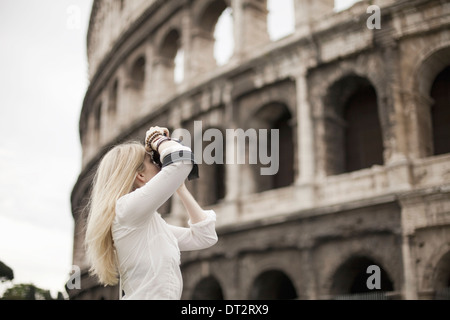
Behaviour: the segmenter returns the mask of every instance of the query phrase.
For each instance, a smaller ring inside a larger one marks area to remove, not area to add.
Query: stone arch
[[[95,105],[93,112],[93,129],[94,135],[93,142],[94,144],[98,144],[102,138],[102,127],[103,107],[103,103],[104,102],[100,101]]]
[[[335,81],[328,89],[324,99],[323,119],[324,123],[325,167],[327,175],[334,175],[358,170],[371,167],[373,165],[382,165],[384,161],[384,146],[377,91],[371,81],[365,77],[350,73]]]
[[[200,74],[211,70],[217,67],[217,63],[214,54],[215,39],[214,34],[215,28],[220,17],[225,10],[230,7],[229,1],[223,0],[210,0],[206,1],[198,1],[198,2],[193,9],[194,13],[193,20],[194,27],[193,29],[191,43],[192,41],[191,66],[193,74]]]
[[[450,300],[450,248],[440,259],[437,264],[435,269],[434,276],[434,282],[435,298],[441,300],[441,299]]]
[[[391,277],[380,263],[368,255],[357,254],[349,257],[335,270],[331,280],[330,295],[337,299],[355,299],[359,298],[364,299],[386,299],[385,293],[394,291],[394,285]],[[379,290],[375,289],[372,290],[368,288],[367,281],[371,274],[368,270],[368,266],[376,266],[380,268],[380,281],[381,287]]]
[[[179,49],[181,42],[180,44],[181,35],[180,31],[176,28],[172,28],[166,33],[161,42],[158,48],[158,56],[167,58],[168,59],[173,60],[175,57],[178,49]]]
[[[273,161],[275,156],[271,154],[273,149],[279,155],[284,155],[281,157],[278,156],[278,172],[273,175],[261,175],[261,168],[269,166],[261,164],[261,158],[256,165],[252,165],[255,184],[255,191],[258,192],[285,187],[291,185],[294,181],[295,176],[294,163],[294,135],[295,129],[292,125],[293,116],[289,108],[285,103],[274,101],[265,104],[254,112],[249,119],[249,127],[258,131],[258,152],[261,156],[261,144],[259,144],[264,137],[259,130],[263,129],[267,130],[267,148],[266,153]],[[274,140],[279,145],[272,149],[272,130],[277,130],[278,134],[278,141]]]
[[[427,157],[436,154],[447,153],[443,151],[435,150],[435,146],[434,136],[436,135],[433,120],[433,113],[436,109],[436,97],[432,98],[432,90],[438,77],[450,66],[450,42],[449,41],[436,45],[429,45],[426,50],[419,54],[417,58],[418,62],[411,69],[408,75],[407,79],[412,79],[407,82],[408,89],[413,93],[407,102],[411,104],[414,111],[413,118],[411,119],[414,129],[417,133],[414,137],[415,141],[411,141],[411,145],[416,145],[417,153],[419,157]],[[449,114],[442,110],[446,116]],[[448,146],[443,149],[447,151]],[[441,131],[446,129],[437,129]]]
[[[192,300],[224,300],[224,296],[221,284],[219,282],[215,277],[211,275],[198,281],[194,288],[192,295]]]
[[[119,91],[119,81],[116,77],[113,82],[111,87],[109,91],[108,106],[108,116],[112,118],[114,118],[117,112],[118,97]]]
[[[416,77],[415,77],[413,86],[417,89],[419,93],[425,96],[429,96],[430,91],[434,81],[437,76],[441,72],[450,65],[450,43],[448,43],[433,49],[424,54],[422,59],[415,68],[416,72],[415,73]]]
[[[140,111],[143,105],[144,101],[144,96],[146,76],[146,69],[147,61],[145,55],[142,53],[132,59],[128,68],[127,73],[128,77],[126,85],[127,90],[128,104],[127,108],[129,108],[128,112],[132,114]]]
[[[229,5],[226,0],[212,0],[208,1],[204,1],[201,5],[197,14],[196,21],[199,27],[204,31],[208,32],[214,29],[216,23],[218,19],[221,14]]]
[[[439,299],[450,299],[450,244],[446,243],[443,243],[434,250],[433,251],[428,260],[421,281],[421,287],[425,290],[430,290],[434,291],[434,298]]]
[[[287,300],[296,299],[298,295],[294,285],[292,281],[287,274],[280,270],[276,269],[271,269],[263,272],[256,277],[249,293],[249,299],[254,300]]]
[[[202,132],[194,132],[196,135],[191,143],[193,146],[201,142],[202,158],[202,162],[199,166],[199,173],[201,180],[195,180],[190,183],[197,200],[203,206],[208,206],[216,204],[226,197],[226,152],[225,130],[216,126],[209,126],[201,129]],[[198,145],[196,150],[199,150]]]
[[[447,66],[436,77],[430,90],[430,95],[433,100],[430,112],[431,116],[432,132],[433,155],[438,155],[450,153],[450,108],[449,104],[450,98],[450,60]]]
[[[107,106],[105,109],[105,118],[106,118],[105,122],[106,132],[105,132],[107,140],[117,132],[116,125],[118,112],[119,96],[119,77],[115,76],[107,88]]]
[[[153,63],[153,69],[154,75],[153,82],[157,89],[155,93],[159,95],[172,94],[176,83],[175,78],[175,58],[181,49],[181,33],[177,27],[172,27],[165,32],[158,43],[155,56]]]
[[[145,72],[146,60],[144,55],[139,55],[133,62],[129,71],[130,79],[132,81],[132,85],[137,88],[141,89],[144,83],[145,79]]]

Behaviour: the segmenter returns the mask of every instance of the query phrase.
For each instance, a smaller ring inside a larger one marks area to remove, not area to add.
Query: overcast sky
[[[30,283],[53,292],[63,291],[72,265],[73,223],[70,208],[70,194],[81,167],[81,150],[78,135],[78,121],[83,98],[87,87],[87,69],[85,44],[87,23],[92,0],[0,0],[0,37],[1,41],[0,60],[0,109],[0,260],[13,269],[15,276],[14,283]],[[74,23],[71,9],[75,4],[80,13],[80,23]]]
[[[32,283],[41,288],[51,290],[54,295],[58,291],[62,291],[72,269],[73,223],[70,207],[70,194],[81,169],[81,149],[78,134],[78,121],[83,99],[88,85],[86,54],[86,33],[92,0],[0,0],[0,109],[0,260],[13,269],[15,277],[13,284]],[[287,35],[293,26],[293,13],[289,6],[292,0],[269,1],[269,8],[274,12],[269,19],[270,36],[274,39]],[[341,0],[336,3],[337,8],[343,9],[356,0]],[[0,284],[0,296],[6,287]],[[79,21],[73,16],[79,13]]]

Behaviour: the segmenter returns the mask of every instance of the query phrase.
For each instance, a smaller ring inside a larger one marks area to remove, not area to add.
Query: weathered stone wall
[[[157,124],[173,129],[184,128],[195,134],[195,121],[201,121],[203,131],[209,128],[228,129],[270,128],[272,120],[283,119],[284,140],[293,157],[279,157],[286,176],[275,181],[257,174],[260,167],[248,164],[227,164],[219,169],[205,164],[200,165],[201,179],[187,184],[201,204],[216,211],[219,243],[211,249],[182,254],[182,268],[185,282],[183,298],[215,297],[228,299],[273,298],[323,299],[343,297],[360,292],[367,265],[376,264],[382,269],[384,297],[405,299],[434,298],[450,284],[450,209],[449,194],[450,154],[434,154],[432,113],[435,100],[429,95],[436,77],[450,65],[450,1],[424,0],[402,1],[360,1],[345,12],[333,12],[333,1],[294,0],[296,23],[294,33],[273,43],[268,38],[266,0],[197,1],[151,1],[128,11],[127,18],[118,18],[108,1],[95,1],[88,37],[91,81],[84,101],[80,119],[80,133],[83,150],[82,171],[72,193],[72,205],[75,222],[74,263],[87,269],[82,246],[84,216],[83,211],[93,171],[100,158],[111,145],[132,139],[142,140],[148,127]],[[371,140],[358,147],[359,135],[348,133],[353,124],[346,115],[350,102],[376,106],[370,129],[379,128],[379,161],[369,158],[360,170],[348,170],[348,160],[353,151],[370,150]],[[213,27],[226,6],[233,9],[235,52],[228,64],[217,67],[212,53]],[[179,200],[175,196],[163,216],[172,224],[187,225]],[[369,15],[366,11],[371,4],[381,7],[381,29],[369,29],[366,24]],[[177,83],[173,79],[175,54],[181,47],[184,51],[184,81]],[[96,282],[86,276],[84,288],[77,297],[93,297]],[[109,30],[107,21],[114,18],[118,25]],[[372,98],[365,97],[364,92],[375,92]]]

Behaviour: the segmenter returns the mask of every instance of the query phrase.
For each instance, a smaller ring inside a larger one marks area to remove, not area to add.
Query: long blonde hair
[[[116,202],[119,198],[133,190],[135,181],[136,173],[144,170],[144,162],[146,155],[144,146],[138,142],[130,142],[116,146],[112,149],[102,158],[95,175],[92,184],[92,191],[89,204],[89,212],[85,237],[86,253],[91,266],[89,271],[91,275],[96,275],[101,283],[105,285],[116,285],[118,282],[118,269],[116,263],[115,251],[113,243],[111,227],[115,216],[115,208]]]

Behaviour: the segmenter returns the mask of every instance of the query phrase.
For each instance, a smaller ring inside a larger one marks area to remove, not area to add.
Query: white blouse
[[[178,227],[168,224],[156,210],[171,197],[187,177],[193,166],[191,162],[179,161],[165,167],[144,186],[120,198],[116,204],[116,215],[112,225],[112,233],[117,255],[122,288],[125,293],[122,299],[144,300],[151,299],[163,300],[167,299],[176,300],[181,298],[183,283],[180,267],[180,251],[187,251],[207,248],[215,244],[218,240],[215,228],[216,214],[211,210],[205,211],[206,219],[194,224],[188,221],[189,228]],[[166,154],[182,150],[191,151],[188,147],[180,145],[165,149],[161,155],[162,160]]]

